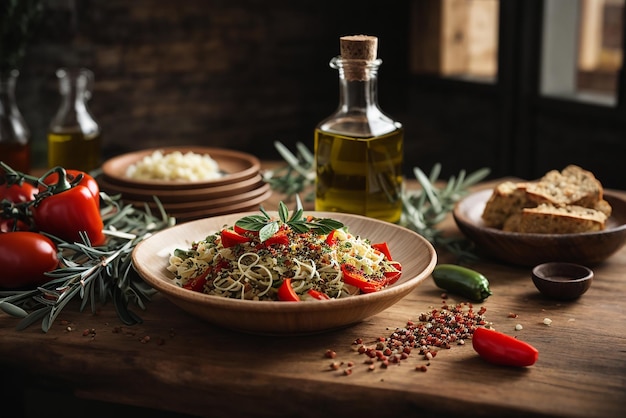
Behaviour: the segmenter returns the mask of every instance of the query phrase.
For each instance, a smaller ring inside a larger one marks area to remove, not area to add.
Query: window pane
[[[498,25],[499,0],[420,0],[412,2],[411,49],[411,64],[413,73],[428,73],[443,76],[468,79],[485,82],[495,82],[497,73]]]
[[[624,0],[547,0],[545,4],[541,76],[541,91],[543,95],[612,106],[616,104],[618,74],[622,64],[622,10],[624,6]]]

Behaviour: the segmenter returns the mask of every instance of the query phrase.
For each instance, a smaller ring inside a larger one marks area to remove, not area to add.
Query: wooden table
[[[541,353],[535,366],[521,369],[492,366],[477,356],[470,343],[440,351],[423,373],[415,368],[428,362],[414,352],[401,363],[369,370],[363,356],[354,351],[353,341],[359,337],[367,342],[386,335],[442,303],[441,292],[430,279],[396,305],[369,320],[340,331],[311,336],[275,337],[246,335],[218,328],[191,317],[157,294],[145,310],[138,312],[145,322],[131,327],[121,325],[110,302],[101,307],[97,315],[79,311],[78,306],[67,306],[49,333],[42,333],[38,325],[16,332],[16,320],[0,312],[0,359],[3,405],[23,406],[26,416],[33,416],[59,408],[70,416],[111,416],[110,404],[149,408],[146,416],[251,416],[268,417],[369,416],[584,417],[619,417],[626,406],[626,246],[604,263],[595,267],[596,281],[581,299],[569,303],[544,299],[532,285],[529,268],[516,267],[492,261],[483,261],[473,266],[489,278],[493,295],[480,305],[487,309],[485,316],[498,330],[532,343]],[[450,216],[442,227],[451,233],[459,233]],[[450,255],[439,251],[439,262],[454,262]],[[329,348],[338,354],[334,360],[324,356]],[[265,207],[271,207],[282,197],[274,195]],[[337,371],[330,367],[332,362],[343,362]],[[551,326],[544,324],[544,317],[552,320]],[[447,302],[461,301],[451,296]],[[517,323],[524,329],[515,331]]]

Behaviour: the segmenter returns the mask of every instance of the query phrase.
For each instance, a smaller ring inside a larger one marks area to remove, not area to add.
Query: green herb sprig
[[[491,171],[487,168],[482,168],[468,175],[465,170],[461,170],[457,176],[452,176],[446,181],[440,180],[441,164],[437,163],[433,167],[428,176],[418,167],[414,167],[413,172],[421,188],[414,191],[402,190],[403,211],[399,224],[418,233],[438,247],[443,248],[462,259],[476,259],[471,242],[461,237],[446,237],[438,226],[453,209],[456,202],[469,193],[469,188],[487,177]],[[287,163],[287,167],[266,172],[266,180],[273,189],[281,193],[287,194],[287,198],[300,193],[306,193],[312,201],[314,193],[309,190],[314,183],[315,178],[314,163],[314,155],[301,143],[297,143],[297,155],[292,154],[281,142],[275,142],[275,147]]]
[[[276,234],[282,225],[286,225],[296,232],[303,233],[314,231],[323,234],[328,234],[333,230],[343,228],[344,224],[337,220],[326,218],[315,218],[309,219],[303,216],[304,211],[300,197],[296,194],[296,206],[290,217],[288,207],[283,202],[279,202],[278,214],[278,218],[270,216],[266,210],[262,207],[260,208],[261,214],[247,216],[240,219],[235,222],[236,225],[246,230],[259,232],[259,238],[262,243]]]
[[[81,312],[89,307],[94,314],[97,306],[111,300],[121,321],[128,326],[143,322],[141,318],[128,307],[133,304],[144,310],[145,304],[156,291],[144,282],[137,274],[132,266],[132,251],[138,243],[150,236],[155,232],[174,225],[175,219],[168,216],[159,200],[155,198],[158,210],[158,214],[153,214],[149,206],[145,204],[145,210],[122,204],[119,196],[110,196],[102,192],[101,213],[105,226],[104,231],[108,238],[105,246],[93,247],[89,244],[88,238],[84,235],[83,242],[68,242],[48,234],[58,247],[61,267],[48,273],[52,280],[32,290],[0,291],[0,309],[8,314],[21,319],[15,327],[20,331],[40,320],[43,332],[48,331],[61,312],[71,300],[79,299]]]

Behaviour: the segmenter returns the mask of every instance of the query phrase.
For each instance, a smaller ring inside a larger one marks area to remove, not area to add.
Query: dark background
[[[594,172],[606,187],[626,188],[623,163],[626,152],[626,135],[624,111],[600,109],[541,100],[536,95],[541,0],[502,2],[498,84],[485,85],[410,73],[409,57],[415,44],[410,27],[420,21],[411,5],[417,0],[387,2],[337,1],[182,0],[173,2],[168,0],[46,0],[44,20],[24,60],[17,86],[18,104],[33,133],[34,165],[46,165],[46,127],[60,104],[55,69],[64,66],[85,66],[94,72],[96,80],[93,98],[88,106],[103,129],[104,158],[147,147],[178,145],[201,145],[239,149],[265,159],[281,159],[272,143],[279,140],[292,149],[299,140],[312,150],[314,125],[336,109],[338,96],[338,75],[327,64],[339,51],[339,36],[364,33],[379,36],[379,56],[384,61],[379,74],[379,101],[382,109],[405,125],[405,171],[409,178],[416,166],[428,172],[437,161],[443,165],[443,177],[488,166],[494,177],[512,175],[531,179],[574,162]]]

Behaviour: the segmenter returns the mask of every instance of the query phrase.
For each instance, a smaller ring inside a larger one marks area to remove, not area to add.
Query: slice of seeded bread
[[[502,228],[509,217],[516,213],[520,212],[522,208],[530,206],[535,206],[535,204],[529,200],[526,194],[526,183],[516,183],[511,181],[507,181],[497,185],[494,189],[490,197],[487,202],[482,214],[482,218],[486,226],[497,228]]]
[[[608,218],[612,211],[611,205],[603,198],[603,189],[601,184],[592,173],[575,165],[569,165],[561,171],[551,170],[538,180],[533,182],[516,182],[506,181],[496,186],[485,206],[482,217],[486,226],[513,232],[559,233],[593,231],[604,229]]]
[[[529,183],[526,189],[527,195],[529,199],[538,204],[543,203],[550,203],[557,206],[572,205],[591,207],[603,198],[603,189],[601,184],[592,173],[575,165],[569,165],[560,172],[556,170],[552,170],[547,173],[537,182]]]
[[[574,205],[562,206],[558,207],[551,204],[541,204],[534,208],[526,208],[522,210],[517,227],[517,232],[528,233],[545,233],[556,234],[577,233],[604,230],[607,218],[605,214],[595,209]]]

